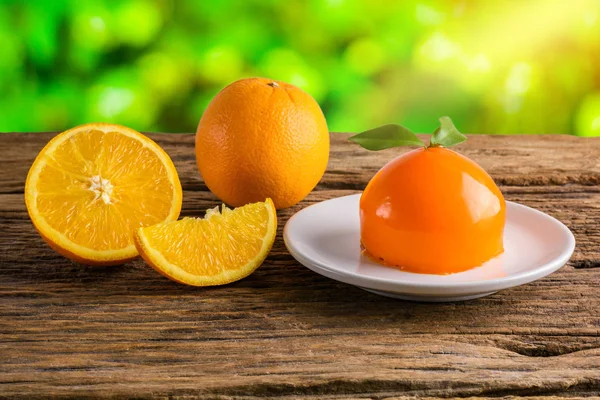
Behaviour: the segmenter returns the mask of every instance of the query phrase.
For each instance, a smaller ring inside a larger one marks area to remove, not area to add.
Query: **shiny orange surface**
[[[367,185],[360,202],[361,242],[370,256],[385,264],[418,273],[443,274],[463,271],[477,266],[503,252],[503,235],[506,213],[505,201],[502,194],[490,176],[475,162],[449,149],[438,147],[431,147],[410,151],[386,164]]]

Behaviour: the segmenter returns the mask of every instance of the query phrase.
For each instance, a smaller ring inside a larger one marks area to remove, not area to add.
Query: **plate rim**
[[[504,277],[476,281],[460,282],[407,282],[363,275],[348,271],[341,272],[323,263],[309,259],[296,249],[289,235],[290,226],[297,217],[306,210],[326,202],[347,198],[361,196],[363,192],[349,195],[337,197],[316,203],[302,209],[289,218],[284,227],[283,234],[284,244],[292,256],[301,264],[315,272],[335,280],[361,287],[378,290],[384,290],[400,293],[423,294],[433,290],[438,297],[443,293],[436,291],[445,290],[446,294],[467,293],[481,293],[504,289],[532,282],[548,275],[565,266],[573,254],[576,244],[575,237],[568,227],[556,218],[543,212],[522,204],[506,200],[507,206],[523,209],[527,212],[534,213],[544,218],[549,218],[566,235],[568,242],[564,250],[554,259],[533,269]]]

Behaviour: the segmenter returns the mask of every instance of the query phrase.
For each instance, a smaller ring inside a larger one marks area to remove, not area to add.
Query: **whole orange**
[[[325,118],[317,102],[308,94],[291,84],[264,78],[250,78],[237,81],[224,88],[211,102],[201,118],[196,135],[196,156],[198,168],[208,188],[225,203],[236,207],[271,198],[277,209],[289,207],[297,203],[307,196],[320,180],[326,168],[329,154],[329,134]]]

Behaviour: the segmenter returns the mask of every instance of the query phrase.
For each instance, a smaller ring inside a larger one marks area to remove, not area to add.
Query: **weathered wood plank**
[[[51,134],[0,135],[0,266],[0,397],[27,398],[39,394],[62,397],[140,397],[163,396],[227,398],[298,397],[317,399],[362,398],[399,398],[406,395],[457,396],[600,395],[600,141],[561,136],[519,137],[472,136],[460,151],[484,165],[499,182],[507,199],[533,206],[560,219],[576,233],[577,248],[571,263],[547,278],[474,301],[436,305],[394,301],[317,275],[296,263],[286,252],[280,234],[268,259],[251,277],[221,288],[194,288],[172,283],[137,260],[120,267],[101,269],[80,266],[56,255],[36,234],[27,216],[22,193],[28,166]],[[279,212],[279,229],[296,210],[321,200],[358,192],[381,165],[402,151],[367,152],[347,143],[344,135],[334,134],[330,166],[323,180],[302,204]],[[205,188],[196,170],[192,135],[152,135],[174,159],[185,188],[183,215],[200,215],[219,201]]]
[[[504,136],[470,135],[470,140],[456,148],[462,153],[479,163],[501,184],[517,186],[538,185],[558,185],[571,184],[600,185],[600,138],[580,138],[564,135],[538,135]],[[366,183],[384,163],[408,150],[403,148],[372,152],[365,150],[347,140],[348,134],[335,133],[331,135],[332,147],[328,171],[318,187],[332,189],[351,189],[362,190]],[[28,169],[37,154],[54,135],[50,133],[0,134],[0,193],[22,193]],[[175,163],[185,190],[207,190],[196,170],[193,135],[179,134],[150,134],[169,154]]]

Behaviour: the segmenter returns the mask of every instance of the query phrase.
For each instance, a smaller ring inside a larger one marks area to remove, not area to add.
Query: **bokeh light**
[[[27,1],[3,0],[0,9],[0,131],[57,131],[90,121],[118,122],[142,131],[193,132],[206,106],[217,92],[232,81],[248,76],[264,76],[289,82],[306,90],[321,104],[331,131],[357,132],[387,123],[402,123],[421,133],[435,129],[439,115],[450,115],[462,131],[477,133],[565,133],[583,136],[600,136],[600,2],[596,0],[538,0],[505,2],[454,0],[379,0],[367,2],[360,0],[226,0],[222,1],[166,0]]]

